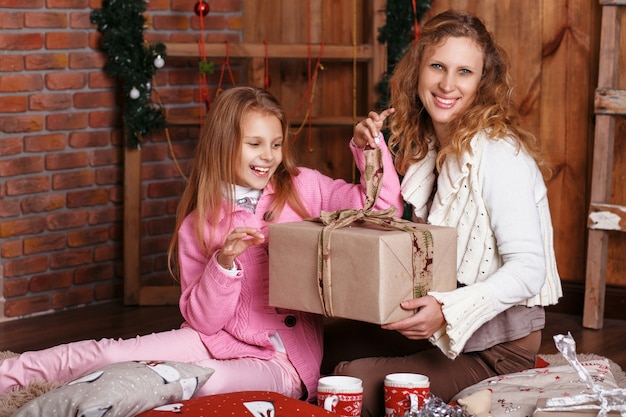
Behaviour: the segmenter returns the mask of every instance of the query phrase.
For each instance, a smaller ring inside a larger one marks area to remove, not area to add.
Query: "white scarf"
[[[416,221],[419,219],[426,220],[430,209],[430,197],[436,180],[435,167],[437,153],[434,149],[430,149],[424,159],[409,166],[403,178],[401,185],[401,193],[404,200],[413,206],[413,220]]]
[[[472,153],[464,153],[459,159],[448,155],[437,181],[438,189],[427,217],[430,224],[455,227],[458,233],[457,248],[457,281],[466,285],[470,285],[489,276],[503,264],[502,259],[496,251],[477,253],[467,259],[464,255],[468,248],[476,249],[488,247],[497,247],[488,216],[480,216],[479,213],[486,213],[478,176],[484,145],[489,138],[482,132],[472,139]],[[414,216],[425,218],[435,179],[434,172],[436,153],[432,149],[425,159],[409,167],[401,185],[402,197],[415,208]],[[542,232],[546,257],[547,274],[545,283],[538,295],[528,300],[523,304],[529,306],[555,304],[560,294],[560,283],[554,256],[552,228],[550,220],[548,205],[539,207]],[[479,274],[480,265],[491,265],[489,274]],[[471,240],[469,232],[473,232]]]

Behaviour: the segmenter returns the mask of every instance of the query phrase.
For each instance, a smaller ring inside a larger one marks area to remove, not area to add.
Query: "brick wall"
[[[90,19],[91,10],[101,7],[101,0],[0,0],[0,181],[0,321],[114,299],[122,298],[123,190],[124,148],[120,108],[124,100],[118,93],[117,83],[102,71],[107,58],[98,48],[99,35]],[[197,127],[173,126],[146,139],[142,151],[141,260],[142,279],[151,284],[171,282],[166,263],[166,251],[173,228],[177,200],[185,184],[178,167],[184,172],[194,147]],[[198,41],[202,33],[199,19],[194,12],[195,0],[150,0],[148,4],[146,40],[151,41]],[[197,64],[190,62],[168,62],[156,75],[155,89],[171,114],[200,112]],[[242,0],[211,0],[209,15],[202,21],[207,41],[241,40]],[[208,80],[214,90],[218,73]]]

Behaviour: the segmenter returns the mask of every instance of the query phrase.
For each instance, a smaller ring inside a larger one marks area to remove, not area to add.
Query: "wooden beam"
[[[596,230],[611,230],[626,232],[626,206],[623,206],[611,204],[606,204],[592,203],[590,206],[590,213],[588,217],[588,228]]]
[[[377,87],[382,78],[383,74],[387,71],[388,62],[387,55],[387,45],[382,43],[378,42],[377,38],[379,29],[385,25],[386,21],[386,0],[374,0],[373,9],[373,18],[371,30],[371,36],[375,37],[370,41],[374,45],[373,50],[373,59],[370,61],[368,75],[369,92],[368,97],[368,109],[374,110],[378,96],[378,92]]]
[[[141,255],[141,150],[125,147],[124,176],[124,273],[124,305],[153,305],[178,304],[181,291],[180,286],[176,285],[150,286],[142,286],[140,273]]]
[[[315,117],[311,119],[311,126],[316,127],[337,127],[354,126],[353,118],[349,116],[330,116],[328,117]],[[169,125],[190,126],[195,126],[199,125],[199,121],[198,116],[192,115],[187,116],[183,115],[179,115],[175,116],[168,116],[167,118]],[[292,118],[291,123],[292,127],[301,125],[302,121]],[[366,118],[366,116],[358,116],[356,121],[360,121]]]
[[[181,291],[180,286],[170,285],[172,286],[164,285],[158,286],[142,286],[140,290],[139,304],[143,306],[152,305],[177,305],[179,302]]]
[[[603,114],[626,115],[626,90],[622,90],[607,88],[598,88],[595,93],[594,104],[596,114]]]
[[[124,245],[123,249],[124,263],[124,303],[128,305],[135,305],[139,303],[141,286],[140,269],[141,258],[140,243],[141,205],[141,150],[130,148],[125,145],[124,162],[124,208],[123,235]]]
[[[270,44],[267,48],[267,57],[271,59],[306,59],[310,56],[317,57],[322,49],[322,59],[328,60],[351,61],[356,53],[357,61],[367,61],[373,58],[373,49],[371,45],[363,44],[354,46],[344,45],[318,45],[296,44]],[[229,56],[231,58],[266,58],[266,45],[257,43],[228,43],[205,43],[205,56],[212,58]],[[167,58],[178,58],[183,59],[200,58],[200,51],[197,43],[185,43],[165,42]]]

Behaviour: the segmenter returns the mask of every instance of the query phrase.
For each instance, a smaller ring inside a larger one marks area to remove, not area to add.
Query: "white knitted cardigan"
[[[436,179],[434,175],[436,152],[432,149],[425,159],[409,167],[402,181],[401,190],[404,199],[414,207],[414,217],[427,218],[429,223],[457,228],[458,234],[457,281],[465,286],[447,293],[430,292],[442,305],[442,310],[446,319],[446,325],[429,340],[451,358],[456,357],[463,349],[467,341],[479,327],[509,307],[495,302],[486,286],[480,283],[503,266],[503,261],[497,250],[497,245],[482,195],[482,181],[479,177],[484,148],[489,138],[485,133],[480,133],[471,141],[472,153],[456,158],[448,156],[437,181],[437,192],[429,210],[429,199]],[[554,254],[552,224],[547,199],[543,197],[536,205],[540,221],[546,264],[546,279],[538,294],[519,303],[528,306],[543,306],[555,304],[562,295],[562,291]]]

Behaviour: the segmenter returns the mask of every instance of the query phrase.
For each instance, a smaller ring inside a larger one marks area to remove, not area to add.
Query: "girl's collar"
[[[236,185],[234,185],[234,194],[235,200],[238,200],[242,198],[247,197],[253,198],[258,200],[262,193],[262,190],[252,189],[252,188]]]

